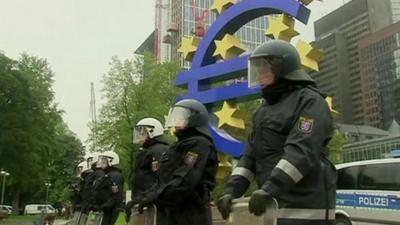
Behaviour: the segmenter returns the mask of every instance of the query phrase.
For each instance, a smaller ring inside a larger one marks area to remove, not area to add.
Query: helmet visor
[[[277,76],[279,76],[283,59],[282,57],[272,56],[268,56],[264,57],[258,57],[250,59],[248,65],[248,84],[250,88],[260,85],[264,87],[273,84]]]
[[[112,158],[105,156],[99,156],[96,166],[99,168],[105,168],[110,166],[110,162],[112,159]]]
[[[189,109],[177,106],[178,107],[173,107],[170,111],[167,119],[166,122],[165,128],[184,128],[188,126],[189,122],[189,118],[191,114],[191,112]]]
[[[134,128],[133,137],[133,143],[137,144],[142,143],[148,138],[148,134],[147,129],[145,126],[137,126]]]
[[[250,59],[248,63],[248,82],[249,88],[253,88],[259,85],[272,79],[273,79],[273,75],[271,69],[271,65],[265,58],[261,57],[258,58]]]

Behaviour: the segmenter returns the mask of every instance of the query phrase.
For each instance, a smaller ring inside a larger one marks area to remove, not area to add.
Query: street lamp
[[[49,189],[51,185],[51,183],[50,182],[46,182],[45,184],[46,188],[46,194],[45,209],[45,213],[47,214],[48,197]]]
[[[5,188],[6,176],[9,176],[10,174],[4,170],[1,170],[0,172],[0,176],[3,176],[2,190],[1,197],[1,205],[5,204],[4,203],[4,198]]]

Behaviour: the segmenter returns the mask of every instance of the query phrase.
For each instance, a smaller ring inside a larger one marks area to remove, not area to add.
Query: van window
[[[359,167],[357,166],[353,166],[355,167],[349,167],[338,170],[338,174],[337,189],[357,189],[357,182]]]
[[[360,189],[379,190],[389,190],[400,191],[400,164],[392,163],[390,164],[378,164],[368,165],[362,166],[360,175],[359,179]]]

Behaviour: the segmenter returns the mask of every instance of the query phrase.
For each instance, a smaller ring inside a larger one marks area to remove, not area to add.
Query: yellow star
[[[300,39],[296,47],[300,55],[301,60],[302,64],[305,69],[310,70],[319,71],[319,62],[322,56],[321,52],[318,49],[314,48],[308,43]]]
[[[210,9],[218,14],[220,14],[231,6],[237,3],[237,1],[235,0],[214,0],[214,1]]]
[[[309,5],[313,0],[301,0],[301,2],[305,5]]]
[[[333,109],[333,101],[332,97],[328,96],[325,98],[325,100],[327,103],[330,110],[332,114],[337,115],[339,114],[339,112]]]
[[[274,19],[271,17],[268,18],[269,22],[269,27],[267,30],[265,34],[271,38],[276,39],[282,40],[290,42],[291,39],[299,34],[294,28],[294,19],[285,14],[283,14]]]
[[[195,53],[199,45],[201,39],[200,39],[197,37],[184,37],[183,36],[182,41],[180,48],[177,51],[183,54],[185,60],[190,61],[192,60]]]
[[[232,170],[232,165],[229,160],[229,156],[226,155],[221,153],[218,153],[218,158],[220,162],[219,161],[218,169],[216,177],[219,179],[224,179],[224,178],[229,176]]]
[[[239,110],[236,106],[225,101],[221,110],[217,112],[215,112],[216,115],[219,119],[218,127],[220,128],[226,125],[237,128],[241,129],[245,129],[244,113],[240,112]]]
[[[235,37],[235,36],[228,34],[226,34],[223,38],[222,40],[215,40],[216,48],[216,49],[213,56],[215,56],[221,59],[227,60],[235,57],[239,55],[244,52],[245,52],[245,49],[241,47],[240,43],[240,39]]]

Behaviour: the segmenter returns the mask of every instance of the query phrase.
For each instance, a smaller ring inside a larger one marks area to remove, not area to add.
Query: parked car
[[[50,205],[40,204],[29,204],[25,206],[24,214],[27,215],[31,215],[40,214],[43,212],[48,214],[52,214],[56,213],[56,211],[54,207]]]
[[[0,205],[0,210],[9,215],[13,214],[12,213],[12,206],[8,205]]]

